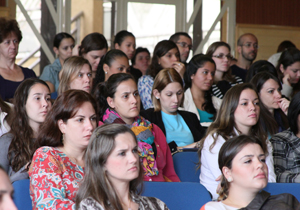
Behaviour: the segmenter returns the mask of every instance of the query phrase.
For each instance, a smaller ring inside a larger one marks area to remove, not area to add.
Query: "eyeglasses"
[[[232,60],[233,58],[233,56],[229,54],[225,55],[226,54],[221,54],[217,55],[213,55],[212,57],[215,57],[219,59],[224,59],[226,57],[228,60]]]
[[[185,42],[176,42],[177,45],[178,43],[181,47],[185,48],[189,48],[191,50],[193,46],[191,45],[189,45]]]
[[[259,48],[257,44],[247,43],[239,46],[245,46],[246,48],[250,48],[252,45],[254,49],[258,49]]]

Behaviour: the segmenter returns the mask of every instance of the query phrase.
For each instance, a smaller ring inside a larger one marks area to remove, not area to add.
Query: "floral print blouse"
[[[32,201],[33,206],[33,210],[46,209],[52,210],[56,210],[75,209],[75,199],[77,191],[79,187],[79,182],[83,179],[84,173],[84,169],[71,161],[69,157],[65,156],[67,155],[57,148],[49,147],[40,147],[35,153],[33,157],[31,165],[29,170],[30,182],[30,194]]]
[[[153,107],[151,96],[152,89],[154,81],[154,79],[149,75],[145,75],[141,77],[140,77],[138,81],[138,90],[141,100],[142,103],[145,110]]]

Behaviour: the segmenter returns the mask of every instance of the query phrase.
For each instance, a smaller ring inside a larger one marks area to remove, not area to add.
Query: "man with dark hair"
[[[258,43],[256,36],[250,33],[247,33],[240,36],[237,42],[237,52],[239,53],[237,62],[236,64],[231,66],[232,72],[232,74],[240,77],[245,82],[247,71],[252,63],[255,59],[257,55]]]
[[[5,171],[0,164],[0,209],[11,210],[17,210],[17,209],[12,199],[13,192],[13,188],[10,181],[8,176]]]
[[[187,59],[189,56],[190,51],[192,48],[192,40],[188,33],[184,32],[177,32],[171,36],[169,40],[173,41],[178,47],[180,54],[180,58],[182,63],[186,64]]]

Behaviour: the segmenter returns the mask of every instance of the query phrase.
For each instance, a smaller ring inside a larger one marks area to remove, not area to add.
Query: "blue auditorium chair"
[[[166,203],[166,204],[170,210],[198,210],[207,202],[211,201],[211,197],[209,193],[204,186],[199,183],[185,182],[144,182],[144,191],[142,194],[143,196],[154,197],[158,198]]]
[[[197,164],[199,160],[197,152],[180,152],[173,155],[174,168],[176,173],[182,182],[195,182],[199,183],[200,182],[199,177],[200,173],[200,169],[196,170],[196,164]]]
[[[300,201],[300,183],[268,183],[268,184],[264,190],[268,192],[272,195],[274,195],[284,193],[289,193],[293,195]]]
[[[30,180],[28,179],[23,179],[25,180],[20,180],[13,183],[14,193],[13,199],[18,209],[19,210],[27,210],[32,209],[32,202],[30,196],[29,188]]]

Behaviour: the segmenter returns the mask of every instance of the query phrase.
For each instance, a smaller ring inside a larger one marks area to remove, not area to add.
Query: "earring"
[[[228,178],[227,179],[227,180],[229,183],[233,181],[234,180],[230,177]]]
[[[62,139],[61,140],[63,145],[64,143],[64,133],[62,133]]]
[[[157,100],[159,100],[159,97],[156,97]]]
[[[105,74],[107,74],[107,71],[105,71]]]

